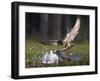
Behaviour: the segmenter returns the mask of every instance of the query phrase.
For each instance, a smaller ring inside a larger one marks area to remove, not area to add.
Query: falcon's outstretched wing
[[[76,22],[74,26],[68,34],[67,32],[65,39],[64,37],[63,43],[65,47],[70,47],[71,45],[70,44],[73,40],[74,42],[75,37],[78,35],[80,27],[80,17],[78,15]]]

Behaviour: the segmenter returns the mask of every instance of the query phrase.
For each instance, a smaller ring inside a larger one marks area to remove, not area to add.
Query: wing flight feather
[[[78,15],[76,22],[74,26],[69,33],[66,34],[66,36],[63,41],[65,47],[66,44],[72,43],[70,42],[74,41],[75,37],[78,35],[80,27],[80,17]]]

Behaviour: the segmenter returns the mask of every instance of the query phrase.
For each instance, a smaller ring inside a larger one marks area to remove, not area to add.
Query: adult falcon
[[[76,22],[74,26],[69,33],[66,33],[66,35],[64,39],[62,40],[53,40],[45,41],[41,41],[42,44],[49,45],[59,45],[60,44],[64,46],[64,47],[62,51],[64,51],[68,49],[72,46],[73,46],[72,43],[77,35],[78,35],[80,27],[80,16],[77,16]]]

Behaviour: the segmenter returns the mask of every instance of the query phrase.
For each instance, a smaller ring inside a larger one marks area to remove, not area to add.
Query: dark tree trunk
[[[51,22],[52,26],[52,30],[54,31],[50,32],[54,35],[52,35],[53,39],[61,39],[61,15],[52,15],[52,22],[51,20],[52,24]]]
[[[31,15],[26,13],[26,18],[25,16],[26,20],[25,18],[26,30],[25,28],[26,34],[25,33],[26,37],[30,34],[31,30],[30,32],[31,28],[30,17],[30,16]]]
[[[40,39],[44,41],[48,40],[48,14],[40,14]]]
[[[63,15],[62,22],[62,37],[64,38],[69,31],[70,33],[71,25],[71,16],[67,15]]]
[[[81,24],[80,31],[80,35],[79,33],[80,39],[81,41],[85,41],[89,40],[89,17],[86,16],[82,16],[81,19]]]

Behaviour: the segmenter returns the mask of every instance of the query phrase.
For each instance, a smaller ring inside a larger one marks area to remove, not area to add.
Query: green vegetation
[[[73,47],[66,52],[66,54],[69,54],[74,52],[78,54],[83,54],[84,56],[84,60],[80,62],[65,61],[60,62],[57,64],[42,64],[40,60],[44,53],[45,55],[45,52],[50,52],[48,51],[53,50],[61,49],[64,47],[61,45],[56,45],[58,46],[50,45],[45,45],[40,43],[39,41],[31,39],[32,40],[27,39],[29,40],[26,40],[25,46],[26,44],[25,49],[25,66],[26,68],[39,67],[47,67],[54,66],[52,67],[57,66],[68,66],[83,65],[88,65],[89,63],[89,44],[87,42],[75,43],[74,46],[75,47]]]

